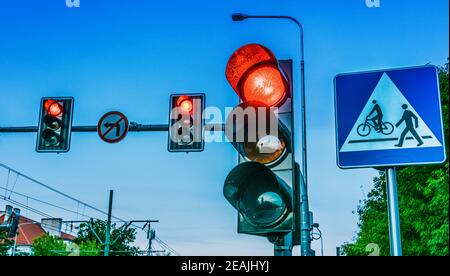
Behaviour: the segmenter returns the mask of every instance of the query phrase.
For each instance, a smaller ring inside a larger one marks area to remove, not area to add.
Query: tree
[[[449,216],[448,212],[449,204],[449,165],[448,160],[443,166],[422,166],[401,168],[397,173],[400,218],[403,250],[403,255],[428,255],[449,256]],[[380,250],[380,255],[390,255],[385,176],[384,172],[380,172],[379,177],[374,178],[374,187],[366,200],[360,202],[357,211],[359,218],[358,231],[352,243],[343,244],[343,251],[345,255],[368,255],[369,253],[366,249],[369,244],[377,244]],[[439,68],[439,73],[442,107],[444,121],[445,137],[447,144],[446,150],[448,155],[449,127],[448,121],[449,101],[449,67],[448,63],[443,67]]]
[[[68,254],[66,251],[66,246],[63,240],[56,236],[46,234],[34,239],[32,242],[32,251],[34,256],[67,256]]]
[[[87,240],[89,241],[83,241],[79,246],[79,255],[82,256],[100,256],[102,248],[101,247],[98,243],[92,240]]]
[[[110,239],[111,243],[110,248],[110,256],[133,256],[138,254],[139,248],[129,245],[134,242],[136,238],[136,229],[131,227],[127,228],[125,226],[117,227],[115,223],[111,223],[111,234]],[[91,247],[95,243],[97,247],[101,249],[101,255],[103,255],[106,227],[107,225],[105,221],[99,220],[90,220],[90,227],[88,223],[84,223],[80,225],[80,229],[77,236],[75,242],[80,245],[84,243],[90,244]],[[81,248],[80,251],[81,254]]]
[[[0,256],[7,256],[9,250],[11,249],[13,242],[12,240],[8,239],[8,231],[3,229],[1,229],[0,232]]]

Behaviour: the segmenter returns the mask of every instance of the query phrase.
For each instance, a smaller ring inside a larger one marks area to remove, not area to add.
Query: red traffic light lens
[[[185,112],[190,113],[193,111],[193,104],[192,99],[186,96],[181,96],[177,101],[177,106],[182,109],[181,110]]]
[[[286,83],[283,77],[278,69],[270,66],[264,66],[254,70],[248,74],[243,83],[242,88],[242,97],[244,101],[258,101],[268,106],[277,106],[285,99],[286,95]]]
[[[191,112],[193,109],[193,105],[192,101],[189,100],[185,100],[181,102],[180,106],[183,111],[187,112]]]
[[[228,81],[235,91],[243,101],[255,101],[260,102],[270,107],[281,106],[287,97],[288,86],[286,80],[278,68],[278,62],[272,52],[267,48],[258,44],[248,44],[238,49],[231,57],[228,62],[226,70],[226,76]]]
[[[62,114],[63,112],[63,108],[61,104],[52,99],[49,99],[51,100],[47,100],[44,104],[44,108],[48,111],[46,112],[51,116],[56,117]]]
[[[254,66],[264,62],[267,63],[276,65],[277,62],[275,57],[270,50],[263,46],[258,44],[248,44],[237,49],[230,58],[227,64],[226,71],[226,77],[229,82],[235,91],[239,94],[238,87],[241,80],[247,71]]]

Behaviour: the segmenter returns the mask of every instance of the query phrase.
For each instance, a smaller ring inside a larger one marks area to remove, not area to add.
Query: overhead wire
[[[8,172],[8,181],[10,172],[16,173],[16,179],[15,184],[20,176],[26,179],[47,189],[67,198],[80,204],[84,206],[83,215],[84,217],[88,217],[84,215],[84,211],[86,207],[103,214],[108,216],[108,213],[102,210],[82,201],[75,198],[44,183],[22,173],[0,162],[0,166],[9,171]],[[155,240],[163,247],[168,251],[175,255],[179,256],[180,254],[163,241],[157,236],[155,236]],[[46,215],[47,217],[51,217],[51,216],[40,211],[36,209],[32,208],[20,203],[21,207],[25,208],[25,209],[37,214],[41,213]],[[123,223],[127,223],[127,221],[116,216],[110,216],[113,218],[118,220]],[[140,227],[135,224],[130,224],[138,229]],[[69,211],[73,213],[79,213],[74,211]],[[4,199],[6,200],[6,196]],[[12,192],[10,195],[11,196]]]
[[[9,192],[11,192],[11,196],[13,194],[26,198],[27,200],[30,199],[37,202],[53,207],[61,210],[81,216],[82,214],[78,212],[71,210],[68,209],[39,199],[32,197],[28,195],[17,192],[11,191],[11,190],[0,187],[1,190],[6,190]],[[87,217],[89,216],[85,216],[83,217]],[[9,197],[8,197],[9,199],[11,198]],[[28,203],[27,204],[28,206]]]

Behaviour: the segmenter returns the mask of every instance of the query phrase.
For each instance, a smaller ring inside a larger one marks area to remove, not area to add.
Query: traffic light
[[[16,208],[13,209],[13,207],[9,205],[6,205],[6,209],[3,222],[0,225],[0,230],[6,230],[7,236],[10,237],[15,237],[17,232],[19,223],[20,215],[20,209]]]
[[[41,99],[40,112],[36,150],[38,152],[54,152],[58,153],[63,152],[68,152],[70,148],[71,129],[72,125],[74,99],[71,97],[45,97]]]
[[[292,209],[292,197],[290,189],[287,183],[273,172],[267,167],[260,163],[251,161],[242,163],[233,169],[226,178],[223,190],[225,197],[229,202],[238,212],[238,233],[267,236],[279,234],[285,234],[292,231],[293,216]]]
[[[20,215],[20,209],[16,208],[14,208],[9,228],[8,235],[10,237],[15,237],[17,232],[19,223]]]
[[[204,128],[203,112],[205,104],[205,94],[179,94],[175,95],[171,95],[169,103],[169,121],[168,152],[199,152],[204,150],[203,128]]]
[[[231,86],[239,97],[240,103],[228,116],[225,128],[227,138],[239,154],[239,164],[228,175],[225,181],[223,189],[224,195],[227,200],[238,212],[238,233],[271,237],[283,235],[294,231],[298,226],[298,199],[294,197],[295,181],[294,158],[292,125],[294,124],[293,109],[292,78],[292,60],[278,61],[275,56],[268,48],[258,44],[248,44],[236,50],[229,60],[226,69],[226,77]]]

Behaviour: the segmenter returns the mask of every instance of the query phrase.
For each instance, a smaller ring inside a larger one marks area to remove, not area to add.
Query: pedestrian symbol
[[[401,107],[405,110],[401,119],[396,125],[396,127],[398,127],[403,123],[401,122],[405,122],[406,126],[406,127],[402,133],[398,144],[394,145],[398,147],[403,147],[403,144],[407,134],[410,132],[417,141],[418,145],[416,146],[420,146],[424,144],[420,136],[416,131],[415,129],[419,127],[418,118],[414,113],[408,110],[407,111],[408,106],[409,105],[405,104]],[[415,123],[413,125],[413,118]],[[430,138],[428,137],[422,137],[425,138]]]
[[[426,147],[437,147],[442,145],[434,135],[407,100],[386,73],[384,73],[377,85],[361,114],[340,151],[345,152],[407,148],[414,148],[419,146]],[[394,126],[392,122],[399,123]],[[406,128],[401,127],[406,124]]]
[[[445,158],[444,140],[437,73],[436,68],[431,66],[413,68],[338,75],[335,80],[338,165],[343,168],[368,167],[374,167],[388,165],[425,164],[433,164],[442,162]]]

